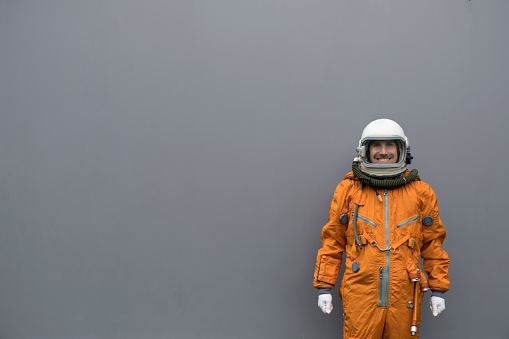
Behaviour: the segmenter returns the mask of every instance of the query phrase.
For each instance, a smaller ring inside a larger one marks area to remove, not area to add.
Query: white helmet
[[[406,165],[411,163],[412,157],[410,153],[410,147],[407,139],[401,126],[394,121],[389,119],[379,119],[373,121],[366,126],[362,133],[357,150],[358,156],[355,160],[359,162],[359,167],[362,172],[369,176],[376,177],[391,177],[398,176],[404,173],[407,169]],[[369,142],[374,140],[395,140],[398,146],[398,158],[396,163],[382,164],[376,164],[371,162],[369,158]]]

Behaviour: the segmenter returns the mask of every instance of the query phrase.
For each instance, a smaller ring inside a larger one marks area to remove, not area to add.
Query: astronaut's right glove
[[[329,314],[331,313],[333,309],[332,300],[332,294],[320,294],[318,297],[318,306],[322,311],[325,314]]]

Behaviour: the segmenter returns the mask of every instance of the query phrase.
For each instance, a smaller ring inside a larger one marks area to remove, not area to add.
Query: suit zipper
[[[388,307],[389,292],[390,270],[390,251],[386,251],[386,263],[385,267],[379,267],[379,290],[378,307]],[[388,193],[388,189],[384,189],[384,198],[385,232],[385,242],[386,248],[390,248],[389,222],[389,208]]]

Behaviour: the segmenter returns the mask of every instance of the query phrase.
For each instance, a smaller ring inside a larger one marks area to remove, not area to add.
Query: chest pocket
[[[361,220],[370,225],[374,227],[375,228],[377,227],[376,223],[375,223],[371,220],[363,216],[359,215],[357,215],[357,219],[360,220]]]
[[[367,233],[368,234],[372,234],[376,231],[377,225],[376,223],[368,218],[361,215],[357,214],[357,226],[360,233],[359,234]],[[362,225],[363,224],[358,222],[360,221],[366,224]],[[353,218],[353,212],[352,214],[352,220]]]
[[[376,230],[377,226],[377,224],[368,218],[361,215],[357,214],[357,229],[359,233],[359,235],[361,235],[365,233],[369,234],[373,234]],[[348,237],[348,244],[353,244],[354,242],[353,217],[353,213],[352,211],[351,223],[346,232],[346,236]],[[362,222],[364,223],[360,223],[360,221]]]
[[[420,227],[419,226],[420,216],[419,214],[415,216],[405,220],[396,225],[397,229],[401,232],[402,235],[409,233],[420,233],[419,231]]]

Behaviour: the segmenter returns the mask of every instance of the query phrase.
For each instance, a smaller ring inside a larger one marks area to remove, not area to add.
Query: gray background
[[[386,116],[400,122],[408,135],[421,177],[435,188],[448,236],[444,246],[450,255],[452,290],[447,293],[447,310],[435,319],[424,309],[421,335],[425,338],[509,338],[507,279],[507,208],[509,204],[507,109],[509,105],[509,2],[505,0],[384,0],[305,0],[204,0],[142,1],[0,0],[0,339],[118,338],[265,338],[340,338],[342,329],[341,303],[334,288],[335,312],[327,317],[316,307],[316,293],[311,283],[321,228],[326,222],[334,187],[350,169],[362,128],[373,119]]]

